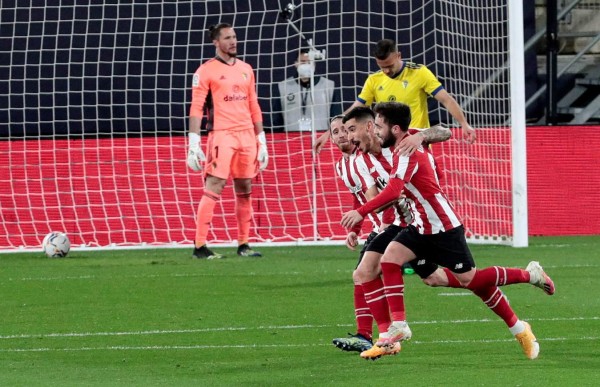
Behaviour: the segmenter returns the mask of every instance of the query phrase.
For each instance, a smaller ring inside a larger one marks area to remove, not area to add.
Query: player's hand
[[[203,152],[200,148],[190,148],[188,152],[187,161],[188,167],[193,170],[197,172],[202,171],[204,162],[206,158]]]
[[[414,220],[414,218],[409,206],[409,205],[405,197],[402,197],[399,201],[398,203],[401,214],[400,214],[402,218],[406,224],[411,224]]]
[[[315,141],[313,145],[313,149],[315,153],[315,154],[319,154],[322,149],[327,142],[329,138],[329,131],[325,131],[327,132],[322,133]]]
[[[362,220],[364,218],[355,210],[351,210],[343,215],[342,217],[341,224],[344,228],[350,229]]]
[[[410,156],[422,145],[423,141],[423,135],[417,132],[416,134],[405,137],[401,142],[397,148],[401,156]]]
[[[469,144],[471,144],[475,142],[477,137],[475,131],[469,124],[462,126],[463,135]]]
[[[358,238],[357,234],[353,231],[349,233],[348,234],[345,242],[347,247],[351,250],[355,250],[355,248],[358,244]]]
[[[257,159],[259,163],[259,167],[260,171],[263,171],[268,165],[268,153],[266,143],[266,139],[264,131],[263,131],[258,134],[257,139],[259,143],[259,147],[258,152]]]

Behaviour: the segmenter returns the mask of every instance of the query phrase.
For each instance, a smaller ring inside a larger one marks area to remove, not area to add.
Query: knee
[[[437,287],[444,286],[444,285],[440,283],[439,279],[433,275],[430,276],[424,279],[422,279],[423,283],[431,287]]]

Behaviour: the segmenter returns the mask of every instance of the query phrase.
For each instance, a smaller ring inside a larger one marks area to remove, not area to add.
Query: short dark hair
[[[407,132],[411,121],[411,114],[410,107],[404,103],[394,102],[383,102],[375,105],[374,110],[376,114],[380,115],[387,124],[391,126],[398,125],[403,132]]]
[[[371,55],[376,58],[380,60],[384,60],[392,53],[397,51],[396,41],[389,39],[383,39],[378,41],[371,51]]]
[[[210,36],[211,40],[216,40],[219,38],[221,30],[225,28],[232,28],[232,25],[228,23],[220,23],[216,25],[211,25],[209,28]]]
[[[342,122],[345,123],[351,119],[355,119],[359,121],[362,121],[369,118],[374,119],[375,115],[373,111],[368,107],[364,106],[360,106],[354,108],[347,113],[344,117]]]

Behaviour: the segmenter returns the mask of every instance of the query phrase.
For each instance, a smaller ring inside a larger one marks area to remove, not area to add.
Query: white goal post
[[[375,42],[384,38],[395,39],[404,60],[427,65],[462,106],[479,139],[475,145],[466,144],[457,125],[434,98],[429,105],[432,123],[443,122],[453,128],[454,138],[433,148],[446,175],[445,188],[464,221],[470,242],[528,246],[522,3],[518,1],[401,0],[301,1],[139,1],[110,3],[75,0],[69,1],[26,2],[3,0],[0,6],[2,74],[0,84],[0,252],[38,250],[45,235],[51,231],[67,232],[74,248],[190,247],[194,240],[196,211],[203,189],[202,176],[186,168],[186,136],[192,75],[200,63],[214,56],[214,47],[208,38],[207,27],[220,22],[232,23],[237,34],[239,56],[255,68],[259,99],[264,114],[270,160],[269,167],[253,181],[254,226],[251,232],[251,244],[342,244],[346,233],[339,224],[341,214],[350,208],[349,194],[332,171],[339,152],[328,144],[318,157],[310,151],[314,132],[287,132],[278,117],[274,89],[277,83],[295,75],[294,63],[300,48],[312,47],[324,55],[316,58],[315,75],[335,82],[340,108],[346,109],[356,98],[368,74],[379,71],[369,52]],[[231,246],[236,238],[233,192],[229,182],[216,209],[209,244]],[[286,19],[280,11],[290,5]]]

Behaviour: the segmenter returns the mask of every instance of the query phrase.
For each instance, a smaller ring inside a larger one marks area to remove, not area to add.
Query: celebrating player
[[[399,198],[404,192],[415,219],[412,225],[397,235],[387,247],[381,259],[384,289],[393,321],[386,332],[382,333],[374,348],[393,348],[402,340],[410,338],[412,334],[406,320],[404,300],[404,284],[401,267],[403,263],[418,259],[424,259],[450,269],[461,284],[482,299],[485,304],[505,322],[528,358],[535,359],[539,352],[539,346],[529,324],[518,319],[498,286],[520,283],[531,283],[552,295],[555,291],[554,284],[537,262],[530,262],[525,270],[495,266],[478,270],[467,245],[461,221],[440,186],[434,168],[435,163],[431,154],[421,147],[410,156],[404,156],[394,149],[394,168],[388,184],[384,190],[368,203],[343,215],[342,225],[349,228],[363,219],[364,215]],[[383,147],[390,146],[397,147],[408,134],[408,127],[410,120],[410,107],[400,103],[389,102],[376,104],[375,132]]]
[[[362,258],[353,274],[354,281],[362,286],[370,311],[377,324],[379,333],[386,332],[392,322],[382,282],[380,260],[386,248],[396,235],[400,232],[412,221],[410,211],[404,206],[394,202],[396,216],[393,223],[364,245]],[[357,107],[349,112],[344,118],[344,124],[348,132],[348,139],[360,149],[362,158],[367,170],[371,173],[373,184],[377,182],[379,189],[383,189],[387,183],[392,170],[393,156],[389,147],[382,148],[380,143],[374,137],[373,129],[374,125],[374,112],[368,107]],[[418,275],[422,278],[424,283],[430,286],[442,286],[458,288],[462,287],[449,270],[445,268],[441,269],[436,264],[430,263],[424,260],[414,261],[410,263]],[[417,133],[426,143],[444,141],[450,138],[451,134],[449,130],[442,127],[434,127]],[[401,350],[399,342],[385,348],[376,346],[361,352],[361,357],[368,359],[376,359],[382,356],[396,353]]]
[[[222,258],[221,254],[215,253],[206,246],[207,235],[214,213],[214,209],[229,176],[233,178],[236,201],[235,211],[238,229],[238,255],[245,256],[259,257],[260,253],[250,248],[248,244],[250,224],[252,217],[251,190],[251,179],[268,165],[268,156],[263,125],[262,113],[257,100],[255,77],[251,66],[237,58],[237,38],[232,26],[226,23],[222,23],[210,29],[210,35],[216,50],[216,56],[200,66],[193,76],[192,93],[192,101],[189,120],[189,147],[187,164],[194,171],[204,170],[205,182],[204,192],[198,208],[195,241],[194,257],[210,259]],[[200,128],[203,115],[207,116],[208,141],[206,146],[207,158],[200,146]]]

